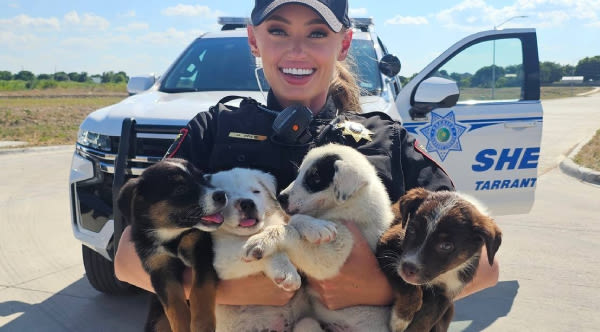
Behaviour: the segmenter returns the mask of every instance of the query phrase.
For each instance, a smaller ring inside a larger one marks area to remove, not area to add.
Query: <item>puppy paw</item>
[[[273,280],[277,286],[286,291],[294,291],[298,290],[301,286],[301,278],[296,270],[292,270],[288,271],[281,271],[275,272],[274,278]]]
[[[280,236],[280,230],[273,228],[267,228],[262,232],[250,237],[246,242],[242,248],[242,260],[248,262],[259,260],[265,257],[271,256],[278,248],[278,244]]]
[[[330,221],[313,218],[305,215],[295,215],[291,217],[289,224],[296,228],[299,234],[307,241],[314,244],[320,244],[335,241],[337,234],[337,228],[335,223]]]

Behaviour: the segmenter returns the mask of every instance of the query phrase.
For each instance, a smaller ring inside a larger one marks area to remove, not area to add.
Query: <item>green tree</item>
[[[562,78],[563,74],[563,69],[561,65],[557,63],[547,61],[540,63],[540,82],[542,83],[549,84],[558,81]]]
[[[31,81],[35,78],[35,76],[32,72],[23,70],[19,72],[14,76],[15,81],[16,80]]]
[[[54,80],[59,81],[67,81],[69,80],[69,76],[66,73],[61,71],[62,72],[56,72],[54,75]]]
[[[68,73],[69,80],[71,81],[78,82],[80,77],[79,73],[75,72],[70,72],[72,73]]]
[[[48,74],[39,74],[37,77],[38,80],[51,80],[53,78],[52,75]]]
[[[86,72],[81,72],[80,74],[79,72],[79,77],[78,82],[85,82],[89,79],[88,77],[88,73]]]
[[[12,79],[12,73],[9,71],[0,71],[0,80],[7,81],[13,80]]]
[[[497,80],[505,74],[504,68],[497,66],[487,66],[481,68],[475,73],[471,79],[471,87],[492,88],[492,75]],[[495,67],[494,73],[492,73],[492,69]]]
[[[103,83],[107,83],[112,82],[115,75],[113,71],[109,71],[107,72],[103,72],[101,78],[102,78],[101,82]]]
[[[112,82],[117,83],[126,82],[128,81],[128,77],[125,72],[121,71],[120,71],[114,75],[112,81]]]
[[[562,75],[565,76],[574,76],[575,74],[575,66],[571,65],[566,65],[562,67]]]
[[[580,76],[584,76],[584,81],[592,80],[596,81],[600,80],[600,54],[599,56],[587,57],[579,61],[576,67],[575,71],[576,75]]]

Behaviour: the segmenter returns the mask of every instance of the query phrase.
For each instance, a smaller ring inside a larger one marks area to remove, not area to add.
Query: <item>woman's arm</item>
[[[490,267],[488,260],[487,251],[485,246],[483,246],[479,263],[478,268],[473,279],[454,300],[460,299],[487,288],[495,286],[497,284],[499,277],[499,263],[497,259],[494,259],[494,263]]]
[[[352,233],[355,241],[354,247],[349,257],[337,276],[331,279],[319,281],[309,278],[310,287],[317,291],[323,304],[330,309],[334,310],[357,305],[390,305],[393,301],[393,294],[392,289],[380,268],[376,259],[359,229],[354,223],[348,222],[347,226]],[[491,267],[487,261],[487,253],[484,246],[482,252],[481,259],[473,281],[469,283],[457,298],[461,298],[494,285],[498,282],[499,266],[496,260]]]
[[[217,292],[216,304],[239,305],[262,305],[281,306],[287,304],[295,293],[285,291],[276,286],[272,281],[263,275],[255,275],[247,277],[233,280],[223,280],[219,282]],[[131,231],[128,225],[122,234],[117,252],[115,256],[114,264],[116,277],[120,280],[149,291],[154,292],[149,275],[145,271],[131,239]],[[184,287],[188,298],[191,286],[191,269],[186,269],[184,276]]]

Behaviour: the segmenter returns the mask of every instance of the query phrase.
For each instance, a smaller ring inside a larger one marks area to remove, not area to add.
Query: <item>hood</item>
[[[257,91],[218,91],[175,93],[165,93],[155,90],[150,90],[143,93],[129,97],[118,103],[98,110],[90,114],[83,122],[80,127],[81,129],[111,136],[120,136],[123,118],[134,118],[138,124],[174,125],[183,127],[198,113],[207,110],[223,97],[230,95],[248,96],[262,103],[266,102],[262,94]]]

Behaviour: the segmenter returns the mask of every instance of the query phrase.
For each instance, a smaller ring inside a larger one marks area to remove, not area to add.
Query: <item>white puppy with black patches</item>
[[[264,260],[244,262],[241,255],[242,247],[250,236],[261,232],[265,227],[284,224],[286,216],[276,199],[276,180],[272,175],[253,169],[234,168],[234,169],[213,174],[207,176],[208,181],[213,185],[223,189],[228,196],[228,203],[222,212],[224,220],[220,228],[212,234],[214,254],[214,266],[220,280],[234,279],[262,273],[269,277],[280,287],[289,291],[297,290],[301,285],[301,277],[284,252],[277,253]],[[295,304],[300,298],[292,300],[288,306],[279,307],[257,306],[238,306],[216,305],[217,332],[260,331],[265,330],[290,331],[294,321],[298,318],[300,307]]]
[[[349,255],[354,243],[352,235],[343,222],[352,220],[359,228],[374,252],[379,238],[390,226],[394,217],[387,191],[379,178],[375,169],[363,154],[350,147],[330,144],[310,150],[302,162],[297,179],[281,192],[278,199],[287,212],[292,215],[288,225],[279,225],[267,227],[264,231],[250,238],[244,247],[244,254],[248,260],[265,258],[285,251],[294,265],[305,274],[318,280],[324,280],[336,276]],[[309,290],[313,311],[311,315],[327,330],[360,331],[388,331],[389,308],[379,307],[359,306],[333,311],[326,308],[318,299],[318,295]],[[297,322],[296,331],[316,330],[319,325],[311,317]]]

